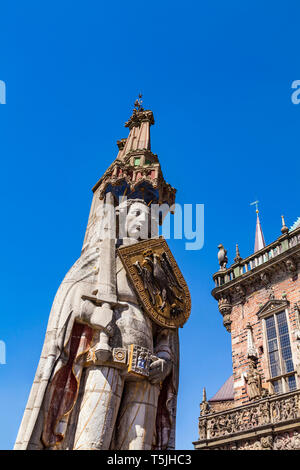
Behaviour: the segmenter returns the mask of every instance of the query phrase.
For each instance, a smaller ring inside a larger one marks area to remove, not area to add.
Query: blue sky
[[[12,448],[38,363],[51,304],[62,278],[80,254],[92,196],[91,189],[117,154],[116,140],[128,136],[124,126],[138,93],[142,91],[145,107],[153,110],[156,123],[152,130],[152,149],[159,157],[166,180],[178,189],[177,203],[205,203],[205,245],[199,252],[184,250],[184,241],[173,241],[169,244],[190,288],[193,308],[190,320],[180,332],[181,342],[180,384],[177,425],[177,448],[190,450],[197,437],[197,421],[203,386],[207,387],[208,397],[212,396],[231,374],[230,336],[222,325],[222,318],[210,293],[213,287],[212,274],[218,269],[217,245],[223,242],[232,263],[235,253],[235,244],[239,243],[241,255],[246,257],[254,250],[255,210],[249,203],[259,198],[261,221],[266,242],[270,242],[280,235],[282,213],[289,227],[299,215],[299,140],[300,106],[291,103],[292,82],[300,78],[299,43],[299,3],[291,0],[287,3],[275,1],[156,1],[54,1],[48,2],[12,0],[1,4],[0,54],[0,80],[6,81],[7,105],[0,105],[0,127],[2,226],[1,314],[0,337],[7,345],[7,364],[0,366],[0,449]]]

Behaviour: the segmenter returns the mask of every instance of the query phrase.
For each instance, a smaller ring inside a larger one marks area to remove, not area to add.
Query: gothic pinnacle
[[[281,216],[282,220],[282,226],[281,230],[282,234],[285,234],[289,232],[289,230],[287,226],[286,227],[284,217],[283,215]]]
[[[251,205],[255,205],[256,207],[257,220],[256,222],[255,241],[254,248],[254,252],[256,252],[260,250],[265,247],[265,242],[261,226],[259,217],[258,202],[260,201],[255,201],[249,204]]]
[[[242,259],[242,257],[240,255],[238,244],[236,244],[236,257],[234,259],[235,263],[237,263],[241,261]]]

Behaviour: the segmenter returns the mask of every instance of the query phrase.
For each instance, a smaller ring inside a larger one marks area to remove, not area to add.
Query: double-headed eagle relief
[[[191,301],[189,291],[186,283],[170,250],[165,240],[161,237],[156,239],[146,240],[135,245],[120,247],[118,251],[125,268],[145,311],[157,324],[171,328],[175,328],[182,327],[189,317],[191,309]]]

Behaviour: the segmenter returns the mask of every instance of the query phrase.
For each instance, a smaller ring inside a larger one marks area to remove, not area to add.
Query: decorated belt
[[[159,359],[150,350],[144,347],[132,344],[127,348],[113,348],[112,353],[112,358],[109,360],[104,362],[96,361],[93,359],[88,359],[84,362],[86,367],[96,365],[100,365],[122,369],[127,369],[127,372],[130,374],[141,377],[149,377],[149,372],[151,363]]]
[[[122,365],[127,368],[128,373],[138,376],[148,377],[151,363],[158,359],[149,349],[133,344],[131,344],[129,348],[113,348],[113,363],[117,364]]]

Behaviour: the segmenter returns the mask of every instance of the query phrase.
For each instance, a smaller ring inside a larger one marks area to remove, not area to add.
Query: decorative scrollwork
[[[298,391],[292,394],[275,396],[260,399],[251,405],[246,405],[237,409],[233,409],[225,412],[206,415],[199,418],[199,439],[213,439],[249,430],[270,424],[274,424],[291,420],[299,419],[300,415],[300,393]],[[268,447],[267,441],[264,441],[263,449]]]

